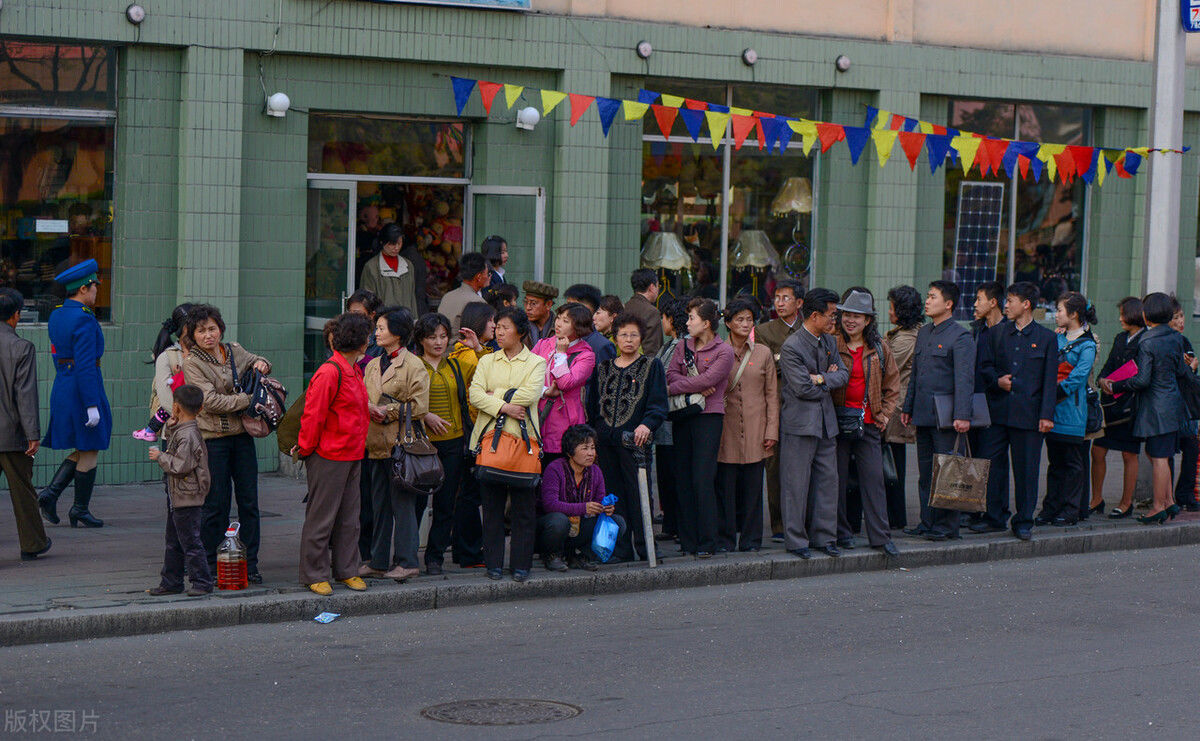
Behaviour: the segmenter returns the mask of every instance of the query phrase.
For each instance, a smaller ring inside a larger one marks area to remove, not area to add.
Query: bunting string
[[[549,90],[537,90],[542,116],[547,116],[564,101],[569,101],[569,124],[573,127],[594,108],[605,138],[621,112],[623,121],[642,121],[649,113],[664,137],[669,137],[677,119],[682,120],[688,136],[697,143],[706,127],[714,150],[725,142],[739,151],[753,133],[758,150],[782,153],[797,145],[806,157],[819,142],[822,154],[844,141],[852,164],[858,164],[868,144],[873,144],[880,168],[891,160],[897,144],[911,171],[924,153],[932,174],[948,163],[958,164],[965,174],[975,170],[984,175],[1057,180],[1068,185],[1078,178],[1090,185],[1103,186],[1106,176],[1114,172],[1120,178],[1134,178],[1145,159],[1152,155],[1183,155],[1191,148],[1099,147],[1025,141],[994,137],[947,127],[869,106],[862,126],[839,124],[715,104],[648,90],[639,90],[636,101]],[[526,93],[533,94],[533,89],[515,84],[451,77],[451,86],[457,111],[460,116],[476,88],[486,115],[490,115],[499,91],[503,90],[506,109],[511,109]]]

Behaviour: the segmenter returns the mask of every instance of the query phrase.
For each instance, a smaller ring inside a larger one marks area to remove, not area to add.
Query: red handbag
[[[536,429],[531,439],[525,419],[519,421],[520,437],[504,430],[507,415],[502,413],[496,418],[493,428],[482,433],[475,451],[475,476],[481,482],[525,488],[536,488],[540,483],[542,472],[542,445]],[[509,389],[503,398],[507,404],[511,400],[517,389]]]

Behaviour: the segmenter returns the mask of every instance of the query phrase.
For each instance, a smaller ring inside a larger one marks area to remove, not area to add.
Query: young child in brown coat
[[[195,420],[203,405],[203,393],[197,386],[186,384],[175,390],[172,414],[163,431],[167,450],[150,449],[149,458],[158,462],[165,473],[169,497],[166,530],[166,545],[160,585],[147,591],[154,596],[183,593],[184,569],[185,563],[192,587],[186,591],[190,597],[211,594],[214,585],[201,536],[202,507],[211,483],[206,445]]]

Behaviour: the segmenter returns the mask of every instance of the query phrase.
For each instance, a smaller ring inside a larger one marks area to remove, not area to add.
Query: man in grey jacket
[[[22,561],[34,560],[49,550],[51,542],[47,536],[38,510],[37,495],[32,483],[33,461],[39,447],[40,431],[37,389],[35,348],[31,342],[18,336],[16,330],[24,300],[20,293],[10,288],[0,288],[0,467],[7,481],[15,513]]]
[[[780,351],[781,394],[783,403],[780,420],[781,439],[780,448],[781,507],[785,530],[785,544],[789,552],[805,559],[811,558],[810,545],[833,557],[841,556],[836,544],[836,523],[839,491],[836,455],[837,420],[830,392],[847,384],[850,372],[841,361],[835,338],[827,332],[834,321],[839,297],[829,289],[815,288],[805,294],[802,308],[803,326],[788,337]],[[805,524],[811,517],[811,527]]]

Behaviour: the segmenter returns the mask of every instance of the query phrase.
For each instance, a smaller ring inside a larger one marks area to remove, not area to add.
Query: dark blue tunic
[[[79,302],[68,299],[49,317],[48,328],[56,374],[51,394],[50,421],[42,445],[51,449],[93,451],[108,449],[112,430],[111,412],[104,390],[100,364],[104,351],[104,340],[100,325],[92,311]],[[97,407],[101,420],[96,427],[86,428],[88,407]]]

